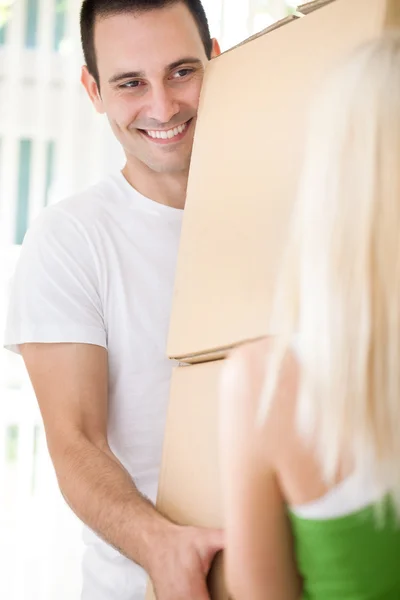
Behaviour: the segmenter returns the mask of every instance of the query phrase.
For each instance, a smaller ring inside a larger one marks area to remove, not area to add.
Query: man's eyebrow
[[[136,79],[145,78],[145,72],[141,71],[133,71],[131,72],[122,72],[118,73],[109,79],[109,83],[113,84],[126,79]],[[166,72],[170,71],[180,66],[189,64],[192,65],[199,66],[203,64],[201,60],[197,58],[193,57],[185,57],[174,62],[168,65],[165,69]]]
[[[137,72],[124,72],[118,73],[109,79],[109,83],[112,84],[117,83],[122,80],[129,79],[145,78],[145,73],[140,71],[135,71]]]
[[[198,65],[203,65],[202,61],[200,59],[193,57],[186,57],[172,63],[166,67],[166,71],[169,71],[174,69],[185,64]]]

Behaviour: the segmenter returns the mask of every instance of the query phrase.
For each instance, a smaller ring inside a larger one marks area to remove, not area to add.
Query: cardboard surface
[[[315,4],[316,9],[304,17],[293,20],[222,55],[210,63],[205,78],[195,139],[179,258],[168,346],[169,357],[190,362],[211,358],[216,350],[223,356],[226,348],[270,333],[268,316],[301,166],[307,108],[315,88],[326,71],[353,48],[380,33],[387,27],[400,24],[400,0],[334,0]]]
[[[221,492],[218,459],[218,416],[219,406],[218,391],[220,375],[225,361],[216,361],[197,365],[178,367],[173,373],[162,465],[157,504],[160,511],[179,524],[217,528],[222,526]],[[209,580],[211,600],[229,600],[223,581],[222,557],[218,556]],[[150,585],[145,600],[154,600],[154,594]]]

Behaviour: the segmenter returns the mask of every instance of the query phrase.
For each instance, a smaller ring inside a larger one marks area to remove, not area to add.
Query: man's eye
[[[193,73],[193,69],[181,69],[175,73],[176,78],[182,78],[192,73]]]
[[[142,82],[138,81],[134,80],[136,81],[130,81],[121,85],[120,88],[125,89],[129,89],[136,88],[140,86]]]

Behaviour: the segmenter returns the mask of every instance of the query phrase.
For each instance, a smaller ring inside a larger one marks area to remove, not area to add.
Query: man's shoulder
[[[51,240],[58,244],[77,244],[86,243],[90,238],[94,238],[96,230],[109,220],[109,213],[115,211],[114,204],[121,205],[118,199],[119,192],[117,178],[110,177],[64,199],[58,201],[43,209],[30,226],[23,245],[36,244]]]
[[[98,220],[102,220],[107,210],[113,203],[121,192],[116,182],[116,177],[110,176],[105,179],[75,194],[61,200],[51,205],[48,210],[54,213],[59,213],[72,220],[79,222],[82,226],[95,224]]]

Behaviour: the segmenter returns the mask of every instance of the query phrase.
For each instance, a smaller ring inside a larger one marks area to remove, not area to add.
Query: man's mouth
[[[168,130],[139,130],[142,134],[153,142],[160,144],[166,144],[175,143],[183,139],[187,132],[193,119],[190,120],[182,124]]]

